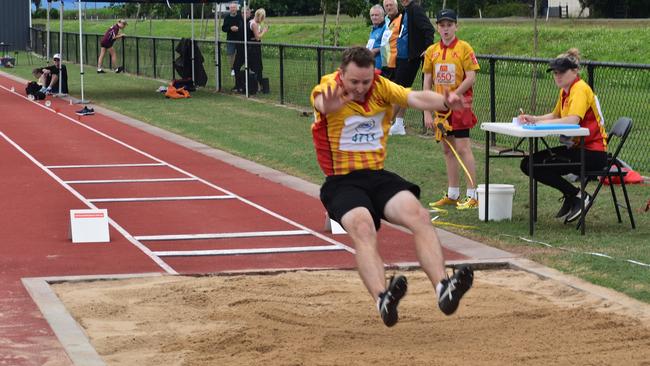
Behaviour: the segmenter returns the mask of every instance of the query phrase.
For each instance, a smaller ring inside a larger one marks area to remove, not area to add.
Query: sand
[[[421,271],[406,272],[409,282],[409,292],[400,305],[400,321],[393,329],[383,326],[373,302],[354,271],[287,272],[278,274],[199,277],[170,276],[138,279],[57,284],[53,287],[70,312],[86,331],[92,344],[108,365],[142,366],[179,365],[444,365],[650,365],[650,322],[646,319],[632,318],[629,310],[595,296],[525,272],[510,270],[476,271],[474,288],[467,294],[456,314],[448,318],[437,309],[431,285]]]

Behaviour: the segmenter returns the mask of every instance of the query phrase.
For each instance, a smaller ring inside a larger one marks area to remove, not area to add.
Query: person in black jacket
[[[222,31],[227,34],[227,41],[243,41],[243,19],[240,12],[238,10],[238,4],[235,2],[229,4],[229,15],[225,16],[223,20]],[[231,76],[236,75],[233,67],[238,47],[238,45],[234,43],[227,43],[227,47],[226,51],[231,69]]]
[[[397,68],[396,69],[395,82],[405,87],[411,87],[420,67],[423,55],[427,48],[433,44],[434,36],[434,28],[425,11],[422,7],[413,0],[400,0],[404,10],[402,22],[403,26],[398,42]],[[394,123],[389,132],[392,135],[404,135],[405,131],[403,118],[406,110],[398,107],[396,110],[396,118]]]

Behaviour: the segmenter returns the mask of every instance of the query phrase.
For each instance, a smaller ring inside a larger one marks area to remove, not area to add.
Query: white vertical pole
[[[32,7],[31,0],[27,0],[29,12],[29,26],[31,29],[33,25],[32,22]]]
[[[60,2],[60,13],[59,22],[60,20],[59,29],[59,53],[63,58],[63,19],[64,5],[64,1],[62,0]]]
[[[81,96],[81,103],[85,103],[84,92],[84,74],[83,51],[83,43],[82,22],[82,18],[81,1],[78,2],[79,22],[79,38],[80,60],[80,74]]]
[[[248,25],[247,21],[248,19],[246,15],[247,11],[247,4],[246,0],[244,0],[243,10],[242,14],[243,18],[244,32],[244,48],[245,62],[244,66],[245,76],[245,81],[246,97],[249,98],[249,88],[248,77],[249,73],[248,68],[248,62],[247,41],[247,37]]]
[[[60,96],[62,93],[62,83],[63,85],[62,73],[61,68],[63,60],[62,61],[63,55],[62,57],[63,51],[62,53],[63,35],[63,18],[64,6],[64,2],[65,1],[61,0],[60,15],[60,27],[59,48],[60,60],[58,70],[59,74],[58,75],[59,79],[58,84],[58,95]]]
[[[47,17],[46,26],[46,36],[47,40],[46,47],[46,60],[50,60],[50,16],[51,4],[50,0],[47,0],[47,10],[46,19]]]
[[[191,30],[192,34],[191,41],[191,50],[192,72],[192,80],[195,86],[196,86],[195,73],[195,65],[194,40],[195,35],[194,24],[194,3],[191,3]]]
[[[215,2],[215,88],[218,92],[221,88],[219,77],[220,63],[218,48],[219,48],[220,32],[218,28],[219,22],[220,4]]]

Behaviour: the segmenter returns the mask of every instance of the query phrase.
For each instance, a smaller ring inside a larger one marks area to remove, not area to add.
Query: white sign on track
[[[107,209],[77,209],[75,210],[70,210],[71,234],[73,243],[99,243],[110,242]]]

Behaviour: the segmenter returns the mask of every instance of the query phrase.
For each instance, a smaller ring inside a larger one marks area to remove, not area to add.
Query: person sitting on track
[[[424,110],[457,109],[464,107],[461,98],[453,93],[444,95],[429,91],[412,91],[394,83],[375,72],[375,59],[371,51],[363,47],[353,47],[344,51],[339,70],[323,77],[310,95],[316,119],[312,126],[313,140],[319,165],[327,177],[321,188],[320,197],[329,217],[341,224],[355,243],[358,271],[363,282],[376,304],[384,324],[390,328],[398,322],[397,305],[407,290],[407,278],[402,275],[392,276],[386,285],[384,265],[377,248],[377,232],[382,218],[392,223],[406,227],[413,233],[418,260],[436,290],[439,307],[447,316],[455,312],[463,295],[473,284],[473,270],[464,265],[449,278],[445,270],[441,246],[430,220],[428,211],[422,207],[418,199],[420,188],[394,173],[384,170],[387,140],[393,114],[392,104]]]

